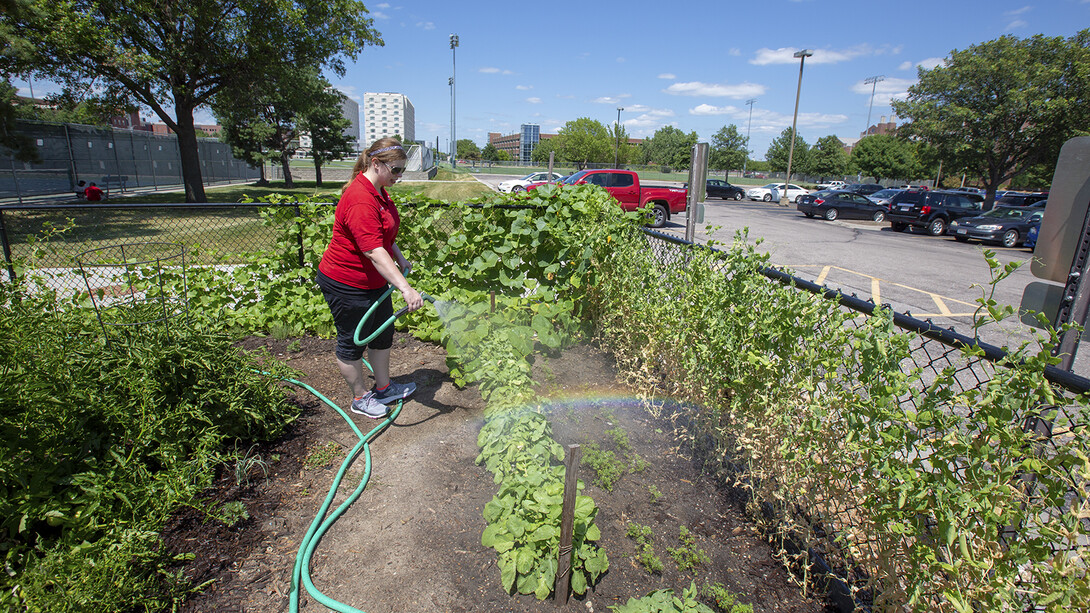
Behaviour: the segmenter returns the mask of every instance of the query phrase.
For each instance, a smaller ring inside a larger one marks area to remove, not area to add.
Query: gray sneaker
[[[366,397],[371,398],[384,405],[388,405],[398,400],[406,398],[415,392],[416,388],[416,384],[412,382],[401,384],[391,381],[388,387],[380,393],[373,389]]]
[[[372,419],[379,419],[384,418],[387,414],[388,408],[375,399],[373,393],[369,393],[364,396],[353,400],[350,408],[352,412],[364,415]]]

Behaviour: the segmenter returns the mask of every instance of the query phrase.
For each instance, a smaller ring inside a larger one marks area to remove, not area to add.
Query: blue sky
[[[916,79],[916,66],[936,66],[949,52],[1008,34],[1025,37],[1037,34],[1067,37],[1090,25],[1090,0],[922,0],[912,3],[881,0],[771,0],[748,2],[702,0],[646,4],[614,1],[530,3],[483,1],[386,0],[366,5],[386,45],[365,48],[342,77],[329,76],[336,87],[357,100],[366,91],[405,93],[416,108],[416,137],[447,148],[450,131],[451,32],[460,36],[456,54],[456,137],[471,139],[483,147],[489,132],[514,133],[522,123],[539,123],[543,132],[554,133],[568,121],[587,116],[608,125],[617,119],[617,107],[624,107],[620,117],[630,136],[646,137],[667,124],[698,135],[705,142],[724,125],[735,124],[744,136],[749,128],[754,159],[762,159],[770,141],[791,123],[800,63],[791,54],[805,47],[815,52],[805,63],[798,120],[799,135],[811,144],[826,134],[855,139],[866,127],[871,93],[866,77],[885,76],[876,86],[870,124],[891,115],[890,98],[901,96]],[[751,129],[746,100],[754,98]]]

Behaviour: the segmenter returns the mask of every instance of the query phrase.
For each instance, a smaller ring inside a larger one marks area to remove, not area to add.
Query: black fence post
[[[10,244],[3,217],[3,211],[0,209],[0,243],[2,243],[3,254],[9,275],[9,280],[13,282],[17,279],[13,265]]]
[[[298,238],[298,251],[299,265],[301,268],[305,266],[303,238],[303,225],[301,217],[300,208],[298,204],[294,205],[297,228]]]

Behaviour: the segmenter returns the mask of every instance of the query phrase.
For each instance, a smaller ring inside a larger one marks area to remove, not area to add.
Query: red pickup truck
[[[589,169],[575,173],[558,182],[563,185],[594,184],[606,189],[626,212],[645,207],[652,207],[652,217],[651,226],[657,228],[664,226],[671,216],[686,211],[687,189],[678,187],[654,186],[641,186],[638,175],[632,171],[609,169]],[[530,184],[526,189],[533,189],[546,183]]]

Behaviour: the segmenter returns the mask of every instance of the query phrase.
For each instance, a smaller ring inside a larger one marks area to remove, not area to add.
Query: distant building
[[[218,138],[222,130],[222,126],[215,124],[193,124],[198,137]],[[138,129],[147,130],[150,125],[150,130],[153,134],[160,135],[173,135],[175,132],[163,123],[152,123]]]
[[[860,138],[872,135],[895,135],[897,128],[897,123],[891,119],[887,122],[885,116],[882,116],[878,124],[868,127],[867,130],[860,134]]]
[[[344,134],[352,139],[353,143],[353,149],[357,151],[360,150],[360,121],[359,104],[345,95],[342,105],[342,112],[344,116],[351,124],[344,129]]]
[[[368,92],[363,95],[362,121],[361,148],[365,148],[378,139],[393,136],[400,136],[403,142],[409,143],[415,141],[415,109],[407,97],[402,94],[386,92]]]
[[[497,150],[507,152],[513,160],[523,163],[530,163],[533,151],[542,140],[548,140],[556,137],[556,134],[541,133],[538,124],[522,124],[518,133],[503,135],[499,133],[489,133],[488,140]],[[628,143],[634,145],[641,144],[644,139],[629,138]]]

